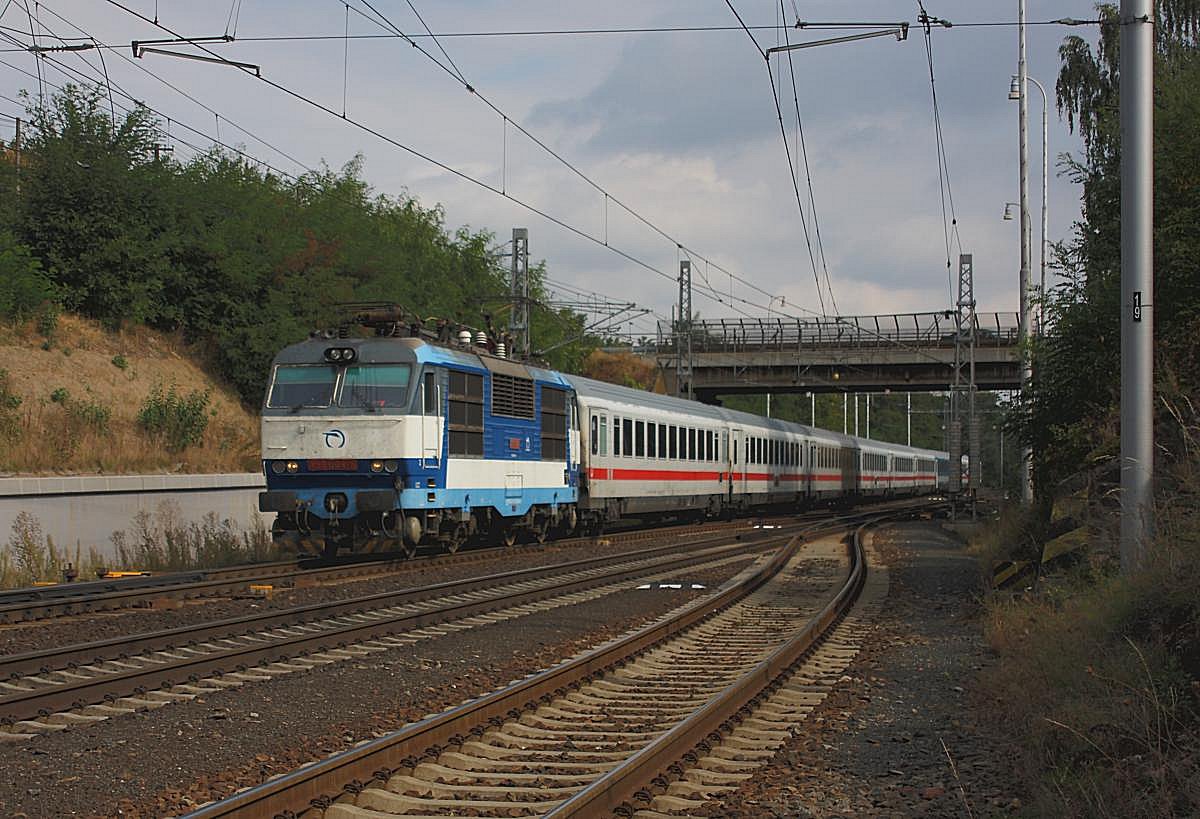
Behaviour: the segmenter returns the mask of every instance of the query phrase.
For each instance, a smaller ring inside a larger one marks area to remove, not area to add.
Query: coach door
[[[424,374],[422,388],[421,445],[421,465],[425,468],[435,468],[440,464],[441,444],[440,388],[437,383],[436,372],[428,369]]]
[[[727,449],[731,474],[730,487],[731,498],[735,495],[745,495],[747,491],[747,469],[744,459],[745,454],[744,445],[745,438],[743,430],[733,427],[730,431],[730,445]]]
[[[817,458],[816,459],[817,448],[816,444],[810,444],[808,448],[808,460],[806,466],[807,493],[812,498],[816,493],[816,488],[814,484],[817,478],[816,474]]]

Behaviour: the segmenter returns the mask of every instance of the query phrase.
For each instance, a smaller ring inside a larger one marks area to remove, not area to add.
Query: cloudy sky
[[[438,43],[461,73],[508,121],[398,36],[346,41],[340,35],[385,35],[371,6],[405,34],[425,31],[406,0],[231,0],[119,0],[129,11],[104,0],[18,0],[2,4],[4,32],[28,42],[31,10],[41,45],[83,35],[109,45],[102,65],[95,51],[53,54],[41,67],[47,83],[62,84],[68,71],[107,72],[114,84],[170,119],[168,131],[180,158],[218,138],[292,174],[326,163],[336,168],[361,153],[366,178],[380,193],[406,193],[444,208],[447,226],[491,230],[502,242],[516,225],[529,227],[531,250],[555,280],[669,314],[682,242],[694,255],[696,281],[722,293],[723,304],[697,294],[694,305],[706,317],[765,314],[764,305],[793,316],[821,309],[763,57],[743,30],[423,38],[422,48],[446,63]],[[943,309],[950,301],[928,66],[916,2],[784,2],[738,0],[734,5],[765,48],[783,42],[778,22],[910,21],[907,41],[886,37],[796,51],[792,57],[826,264],[837,311],[844,315]],[[1016,21],[1017,2],[926,0],[927,12],[958,24],[933,30],[932,47],[939,106],[962,250],[974,253],[979,310],[1015,310],[1019,261],[1018,222],[1001,220],[1005,202],[1018,199],[1017,104],[1006,97],[1017,56],[1017,27],[962,24]],[[737,26],[737,19],[722,0],[584,3],[577,0],[412,0],[433,33]],[[259,65],[262,76],[334,111],[333,115],[237,69],[152,54],[131,60],[129,42],[171,36],[128,12],[136,12],[188,37],[234,34],[235,42],[209,46],[225,58]],[[1079,142],[1059,119],[1050,98],[1050,239],[1062,238],[1078,215],[1078,189],[1055,173],[1055,156],[1079,150]],[[38,88],[35,59],[9,43],[0,46],[0,138],[10,138],[18,90]],[[1053,96],[1058,44],[1070,33],[1095,41],[1096,27],[1030,26],[1028,70]],[[1041,97],[1030,84],[1030,149],[1035,278],[1040,200]],[[1089,0],[1028,0],[1029,21],[1096,16]],[[788,139],[795,150],[796,122],[787,56],[774,56]],[[571,225],[573,231],[397,147],[394,140]],[[586,181],[517,131],[518,123],[586,175]],[[792,42],[846,35],[847,31],[792,31]],[[606,191],[671,238],[666,238],[604,197]],[[803,165],[798,176],[812,230]]]

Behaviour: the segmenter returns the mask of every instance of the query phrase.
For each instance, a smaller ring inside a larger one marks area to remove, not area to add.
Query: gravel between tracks
[[[524,554],[497,554],[474,561],[450,565],[415,563],[398,571],[373,577],[340,581],[298,589],[278,589],[270,599],[221,597],[171,602],[176,608],[150,609],[129,609],[70,616],[28,623],[0,625],[0,656],[204,623],[265,611],[278,610],[466,578],[508,570],[554,565],[597,556],[637,550],[640,545],[615,542],[606,544],[590,544],[566,547],[548,546],[545,550]]]
[[[424,641],[408,648],[324,667],[162,708],[0,747],[0,814],[13,816],[114,815],[155,817],[173,814],[384,733],[423,716],[487,692],[664,614],[703,593],[689,590],[629,590],[573,607],[566,607]],[[712,571],[684,570],[671,578],[715,587],[746,565],[741,561]]]
[[[976,603],[978,576],[974,559],[964,553],[961,544],[934,523],[904,523],[878,532],[874,545],[889,568],[891,588],[876,626],[877,632],[847,670],[841,682],[767,766],[721,802],[708,804],[703,812],[708,816],[725,818],[864,816],[985,817],[1010,815],[1020,809],[1019,791],[1004,764],[1011,752],[1001,739],[989,733],[971,698],[972,679],[986,672],[993,661],[983,642]]]

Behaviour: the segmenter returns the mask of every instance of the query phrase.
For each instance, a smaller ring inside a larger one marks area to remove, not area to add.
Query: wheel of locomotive
[[[515,527],[506,523],[502,525],[500,532],[500,542],[506,547],[512,547],[517,543],[518,537],[518,533]]]
[[[549,529],[549,523],[547,519],[543,518],[533,525],[532,532],[532,536],[536,543],[543,544],[547,540]]]

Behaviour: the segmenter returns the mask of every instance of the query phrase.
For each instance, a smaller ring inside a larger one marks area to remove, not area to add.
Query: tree
[[[1120,360],[1120,214],[1119,27],[1115,6],[1100,5],[1100,38],[1095,50],[1079,36],[1067,37],[1060,48],[1061,68],[1056,88],[1059,110],[1084,139],[1084,155],[1060,160],[1065,173],[1082,185],[1082,220],[1073,226],[1071,238],[1055,247],[1056,263],[1063,281],[1047,295],[1046,308],[1051,334],[1033,343],[1035,382],[1017,410],[1014,430],[1034,451],[1035,484],[1045,497],[1063,480],[1090,463],[1103,466],[1104,480],[1116,474]],[[1193,0],[1160,0],[1158,12],[1155,66],[1154,215],[1156,370],[1167,381],[1194,390],[1200,383],[1200,340],[1195,332],[1200,315],[1200,282],[1195,273],[1200,237],[1195,227],[1200,216],[1200,106],[1194,90],[1200,86],[1200,5]]]

